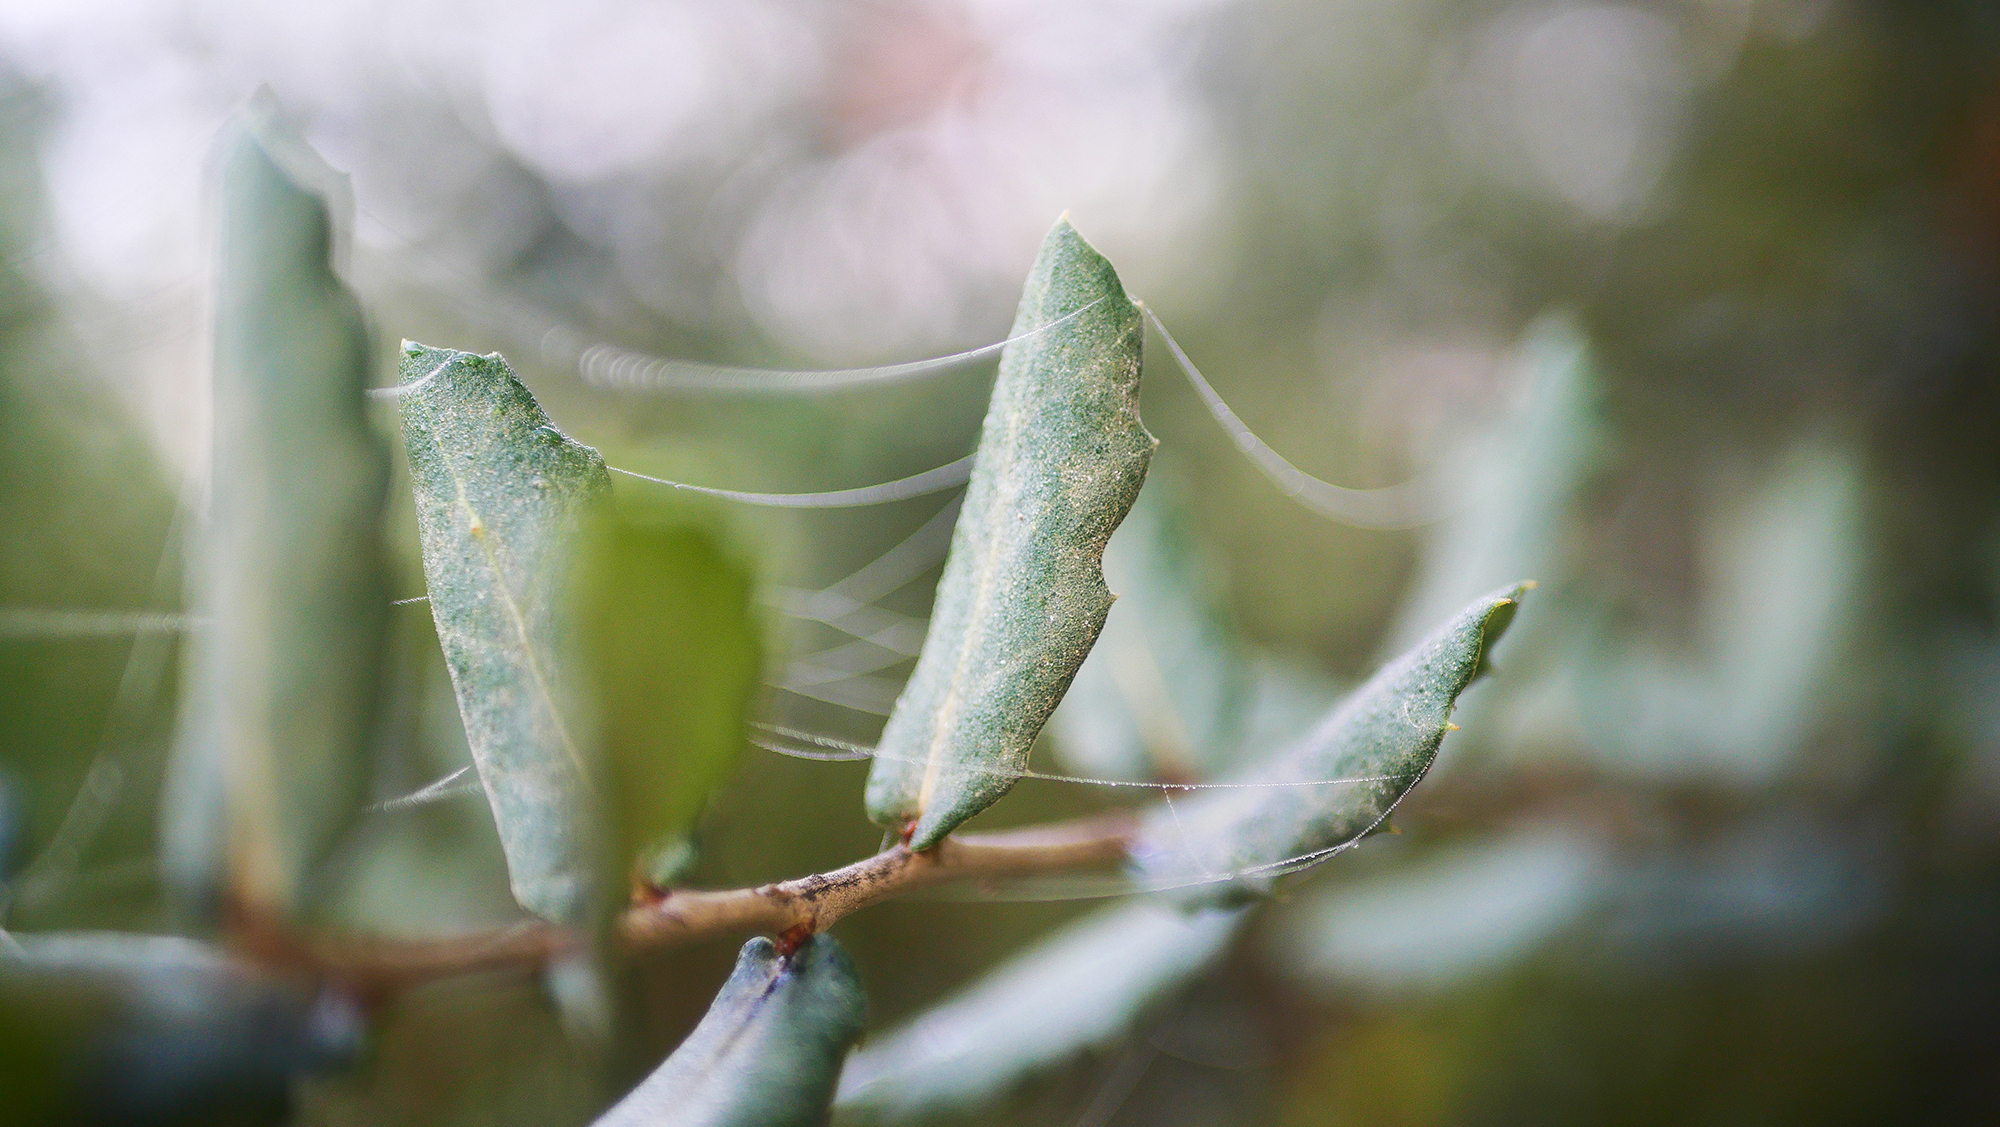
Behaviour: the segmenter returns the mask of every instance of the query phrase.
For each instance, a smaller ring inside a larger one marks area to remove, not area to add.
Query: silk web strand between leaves
[[[1199,790],[1252,790],[1400,781],[1409,775],[1358,776],[1330,779],[1232,783],[1178,783],[1107,779],[1065,775],[1029,770],[1016,771],[989,767],[968,768],[980,773],[1009,778],[1097,786],[1144,789],[1168,794]],[[812,761],[856,761],[882,759],[905,762],[922,762],[914,757],[895,756],[861,745],[760,722],[755,725],[775,735],[809,742],[833,750],[823,751],[803,749],[756,737],[750,741],[762,749],[790,757]]]

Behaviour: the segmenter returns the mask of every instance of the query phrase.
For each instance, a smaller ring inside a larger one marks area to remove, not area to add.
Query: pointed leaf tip
[[[1064,221],[1059,221],[1045,239],[1025,286],[1012,336],[1004,352],[965,500],[919,662],[885,728],[867,786],[868,813],[880,825],[899,827],[913,822],[911,848],[926,849],[1006,793],[1026,765],[1029,749],[1101,630],[1111,599],[1100,565],[1104,546],[1138,494],[1155,442],[1138,417],[1141,322],[1113,267]]]
[[[1396,661],[1391,662],[1332,711],[1310,734],[1237,781],[1273,786],[1207,792],[1203,798],[1166,805],[1147,817],[1131,855],[1143,879],[1166,886],[1223,884],[1244,878],[1262,881],[1317,862],[1374,831],[1429,769],[1448,730],[1453,703],[1482,667],[1485,655],[1509,625],[1525,587],[1519,584],[1480,599]]]

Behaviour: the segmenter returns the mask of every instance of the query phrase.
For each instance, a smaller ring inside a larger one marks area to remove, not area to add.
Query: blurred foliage
[[[1070,1053],[984,1108],[933,1123],[1954,1122],[1994,1116],[2000,985],[2000,336],[2000,19],[1980,3],[1445,4],[1434,0],[1246,0],[1177,7],[1168,31],[1114,38],[1182,68],[1186,103],[1119,103],[1141,148],[1179,145],[1169,108],[1198,106],[1222,174],[1141,181],[1195,220],[1136,219],[1105,247],[1253,429],[1315,475],[1367,487],[1433,467],[1463,490],[1468,509],[1428,533],[1357,532],[1309,518],[1257,477],[1170,370],[1150,364],[1143,406],[1248,641],[1305,685],[1352,681],[1523,560],[1542,585],[1492,678],[1468,691],[1434,777],[1397,812],[1402,834],[1376,837],[1264,912],[1186,989],[1135,1001],[1126,1036]],[[597,180],[554,174],[529,146],[421,82],[374,81],[329,65],[330,83],[369,98],[318,104],[312,136],[357,169],[358,199],[419,233],[357,255],[355,281],[383,332],[506,350],[550,412],[617,466],[749,489],[841,488],[929,468],[969,450],[984,406],[981,371],[880,391],[772,397],[639,397],[594,390],[542,345],[551,322],[671,355],[792,363],[992,340],[1012,307],[974,265],[1017,278],[1031,251],[940,208],[964,255],[878,254],[956,304],[875,321],[853,254],[802,271],[837,315],[794,332],[733,296],[734,237],[791,176],[911,135],[923,113],[825,93],[726,146]],[[177,610],[176,432],[152,414],[144,367],[105,342],[147,312],[72,277],[44,210],[64,94],[56,88],[0,102],[0,507],[0,606],[12,610]],[[0,784],[20,822],[7,927],[158,929],[151,810],[173,711],[174,648],[158,633],[53,636],[12,616],[0,645]],[[648,956],[630,970],[630,1034],[609,1066],[569,1038],[539,985],[477,978],[425,988],[383,1015],[362,1066],[300,1089],[304,1122],[579,1122],[667,1055],[728,973],[733,943]],[[340,858],[342,914],[399,933],[443,932],[513,918],[492,821],[472,794],[369,813]],[[706,814],[694,883],[738,886],[833,867],[876,847],[859,805],[864,768],[749,755]],[[840,925],[881,1031],[901,1025],[1089,907],[976,900],[890,903]],[[423,607],[400,608],[374,798],[405,795],[470,762]],[[936,513],[935,500],[857,512],[728,515],[728,531],[771,583],[815,590],[857,570]],[[912,3],[843,26],[827,86],[873,91],[838,61],[928,39],[937,9]],[[976,824],[1024,823],[1105,806],[1104,790],[1027,780]],[[38,1011],[0,1006],[0,1086],[51,1075]],[[869,741],[879,718],[776,692],[774,719]],[[772,641],[774,661],[849,640],[823,623],[785,621]],[[800,188],[799,229],[848,239],[847,212]],[[935,568],[881,600],[904,615],[925,614]],[[393,508],[404,594],[415,594],[413,517]],[[919,230],[931,214],[888,189],[882,225]],[[1069,201],[1029,199],[1035,231]],[[883,177],[929,207],[936,185]],[[1069,184],[1011,148],[1007,157],[1062,189]],[[1019,135],[1061,134],[1050,111]]]

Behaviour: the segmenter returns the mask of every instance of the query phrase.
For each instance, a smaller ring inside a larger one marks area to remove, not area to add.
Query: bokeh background
[[[1194,973],[1108,1017],[1103,1032],[967,1107],[923,1110],[923,1121],[1062,1124],[1835,1123],[1982,1121],[2000,1101],[2000,13],[1976,1],[1700,0],[1606,3],[1409,0],[620,0],[270,4],[226,0],[0,3],[0,885],[6,929],[168,931],[154,859],[155,801],[177,709],[183,541],[203,492],[213,141],[230,110],[264,83],[353,188],[345,270],[373,321],[386,385],[399,338],[506,354],[562,426],[624,468],[728,489],[823,491],[894,479],[961,457],[975,441],[991,364],[835,392],[631,391],[592,377],[589,345],[723,364],[825,369],[946,355],[1002,339],[1040,235],[1066,209],[1259,435],[1310,474],[1356,488],[1432,482],[1443,516],[1407,531],[1356,529],[1302,507],[1258,475],[1152,341],[1143,409],[1225,610],[1260,673],[1305,700],[1332,696],[1475,595],[1521,577],[1541,581],[1398,828],[1308,873]],[[491,977],[428,987],[363,1033],[350,1013],[208,1018],[172,980],[124,986],[154,1018],[115,1044],[137,1123],[195,1073],[236,1094],[229,1113],[332,1124],[585,1123],[606,1094],[539,984]],[[513,918],[489,817],[475,795],[371,813],[343,854],[337,918],[385,931],[435,935]],[[840,925],[885,1032],[1097,904],[999,895],[888,904]],[[699,882],[752,883],[843,863],[876,847],[859,802],[864,767],[751,754],[705,824]],[[711,506],[770,589],[821,589],[879,556],[937,513],[940,499],[805,513]],[[768,719],[868,741],[909,662],[888,650],[812,665],[842,637],[773,610]],[[386,800],[452,771],[467,755],[422,605],[399,609],[393,728],[371,787]],[[632,971],[647,1002],[612,1071],[634,1076],[676,1043],[722,980],[733,942],[657,955]],[[1108,789],[1026,782],[984,821],[1030,822],[1112,804]],[[20,1022],[0,1030],[0,1085],[74,1064]],[[405,590],[421,593],[407,493],[393,510]],[[935,569],[880,599],[884,610],[920,619]],[[1048,740],[1046,770],[1089,774],[1090,750]],[[355,1065],[321,1068],[343,1037],[368,1042]]]

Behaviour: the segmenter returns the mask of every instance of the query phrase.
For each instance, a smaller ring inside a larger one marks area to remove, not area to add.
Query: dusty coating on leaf
[[[169,885],[201,909],[211,908],[226,881],[235,895],[283,912],[303,908],[306,882],[357,812],[373,745],[390,586],[380,540],[391,454],[366,417],[368,346],[360,311],[329,262],[336,229],[315,179],[334,178],[261,100],[237,117],[220,146],[224,213],[218,269],[210,504],[206,524],[190,548],[190,594],[209,627],[191,639],[183,721],[162,804],[162,861]]]
[[[516,898],[525,908],[558,922],[577,923],[588,913],[593,872],[602,853],[591,828],[591,775],[578,734],[567,725],[559,663],[565,651],[567,555],[588,507],[610,490],[608,474],[600,454],[561,435],[502,359],[407,343],[402,357],[400,406],[414,490],[429,602],[478,771],[494,813]]]
[[[1310,734],[1236,781],[1285,784],[1327,780],[1356,780],[1320,785],[1209,791],[1200,798],[1171,801],[1149,814],[1130,853],[1143,880],[1171,885],[1227,880],[1230,874],[1268,877],[1286,869],[1285,862],[1341,847],[1374,830],[1428,770],[1447,731],[1453,702],[1482,668],[1482,655],[1504,630],[1527,583],[1484,596],[1399,659],[1385,666],[1337,707]]]
[[[835,939],[823,934],[809,939],[790,957],[781,956],[770,939],[754,938],[742,948],[736,967],[696,1029],[652,1075],[597,1121],[595,1127],[811,1127],[825,1122],[842,1064],[865,1024],[866,1002],[850,959]]]
[[[1045,240],[1027,281],[1011,336],[1020,337],[1075,312],[1078,316],[1005,349],[972,474],[919,661],[883,732],[866,790],[869,815],[883,826],[915,823],[910,845],[924,850],[1006,793],[1027,763],[1028,751],[1100,632],[1112,599],[1100,566],[1105,545],[1138,494],[1155,442],[1140,421],[1137,398],[1141,351],[1140,317],[1110,264],[1061,219]]]

